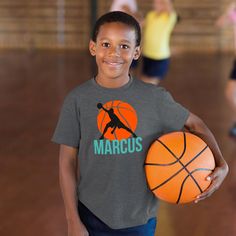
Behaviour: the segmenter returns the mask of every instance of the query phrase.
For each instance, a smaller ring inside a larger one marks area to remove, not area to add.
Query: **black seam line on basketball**
[[[118,106],[113,106],[113,108],[117,108],[119,106],[119,108],[123,108],[121,109],[126,110],[133,112],[133,110],[125,107],[121,106],[118,105]],[[119,104],[121,104],[120,102]]]
[[[209,146],[205,146],[205,148],[201,151],[190,161],[178,171],[173,175],[167,179],[162,183],[151,189],[151,191],[153,191],[167,183],[167,182],[173,178],[178,174],[184,169],[187,171],[188,174],[190,172],[185,168],[194,161],[197,157],[201,155],[201,153],[205,151],[208,147]],[[180,163],[182,164],[181,161]]]
[[[187,180],[189,176],[190,178],[190,175],[187,175],[183,181],[181,185],[181,186],[178,198],[176,202],[176,204],[178,204],[182,195],[183,188],[184,186],[184,184]],[[195,172],[200,171],[212,171],[211,169],[203,168],[198,168],[194,170],[190,173],[191,175]],[[197,183],[197,187],[199,188],[200,193],[203,193],[203,191],[199,185]],[[196,180],[195,184],[197,182]]]
[[[149,163],[144,163],[144,166],[150,166],[148,165],[153,166],[168,166],[174,164],[174,163],[167,164],[163,164]],[[175,164],[177,162],[176,160]]]
[[[117,108],[119,114],[124,120],[127,126],[131,129],[130,125],[125,117],[126,116],[123,116],[119,109],[119,104],[120,104],[122,103],[118,103]]]
[[[179,162],[180,164],[180,166],[181,164],[184,170],[185,168],[185,170],[189,175],[190,173],[188,169],[187,168],[186,169],[187,165],[185,165],[181,162],[181,158],[182,158],[186,150],[186,134],[187,133],[183,132],[184,144],[184,148],[182,153],[179,158],[167,147],[164,143],[157,139],[157,141],[163,145],[173,156],[175,159],[176,157],[176,162],[174,163]],[[191,179],[192,178],[196,185],[198,185],[198,183],[194,181],[196,180],[190,175]]]
[[[201,155],[201,153],[205,151],[208,146],[207,146],[201,151],[190,161],[178,171],[173,175],[171,176],[162,183],[154,188],[150,190],[153,191],[167,183],[167,182],[173,178],[183,170],[185,169],[189,175],[191,173],[185,168],[194,161],[197,157]],[[182,164],[184,163],[179,162]]]
[[[168,146],[167,146],[161,141],[157,139],[155,140],[157,141],[164,146],[167,150],[168,152],[169,150],[170,154],[172,154],[176,160],[176,161],[170,163],[164,164],[147,163],[144,163],[144,165],[150,165],[163,166],[167,166],[175,164],[182,158],[186,150],[186,136],[185,132],[183,132],[184,140],[184,146],[182,154],[181,153],[180,157],[178,157],[170,150]]]
[[[164,166],[171,165],[175,164],[181,160],[186,150],[186,136],[185,132],[183,132],[184,144],[184,146],[182,154],[181,153],[180,157],[178,157],[172,152],[168,146],[167,146],[161,141],[157,139],[156,141],[157,141],[164,146],[171,155],[173,155],[176,160],[176,161],[170,163],[164,164],[156,164],[159,166]],[[149,165],[149,163],[146,164]],[[151,165],[153,165],[152,162]]]

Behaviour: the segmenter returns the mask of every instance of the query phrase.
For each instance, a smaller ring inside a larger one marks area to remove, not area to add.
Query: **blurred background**
[[[108,11],[111,4],[111,0],[40,0],[0,0],[0,236],[7,236],[66,236],[67,229],[63,205],[58,182],[58,147],[50,141],[64,97],[72,88],[91,78],[95,72],[94,63],[88,52],[88,45],[92,27],[97,17]],[[173,205],[162,203],[159,212],[159,224],[155,235],[162,236],[236,236],[236,184],[236,140],[228,136],[228,131],[233,121],[234,115],[225,98],[224,90],[229,74],[234,56],[234,44],[232,28],[220,29],[215,26],[215,22],[222,13],[229,2],[225,0],[216,1],[212,0],[175,0],[174,5],[181,19],[175,28],[171,40],[172,57],[170,70],[166,78],[161,85],[165,87],[171,92],[175,99],[202,118],[213,132],[230,167],[230,173],[221,188],[210,198],[197,204]],[[152,0],[137,1],[140,10],[144,16],[152,7]]]
[[[86,1],[78,0],[52,0],[44,1],[34,0],[30,1],[24,0],[13,0],[9,1],[5,0],[0,0],[0,30],[0,49],[24,49],[28,50],[45,49],[63,49],[86,50],[92,27],[92,22],[99,16],[109,10],[112,0],[90,0]],[[230,29],[222,31],[214,27],[215,20],[218,18],[229,2],[229,0],[223,0],[219,1],[207,0],[198,1],[190,0],[175,0],[174,5],[181,18],[181,24],[176,25],[171,44],[173,48],[186,51],[224,51],[233,49],[232,32]],[[144,16],[152,7],[152,0],[140,1],[137,1],[139,9]]]

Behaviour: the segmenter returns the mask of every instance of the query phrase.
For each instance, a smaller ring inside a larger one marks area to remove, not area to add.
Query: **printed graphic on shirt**
[[[94,140],[94,153],[99,155],[100,154],[124,154],[129,153],[138,152],[142,151],[142,138],[137,136],[135,132],[138,122],[137,114],[134,108],[129,104],[119,100],[110,101],[105,104],[99,103],[97,105],[98,110],[97,123],[98,129],[101,134],[99,140]]]

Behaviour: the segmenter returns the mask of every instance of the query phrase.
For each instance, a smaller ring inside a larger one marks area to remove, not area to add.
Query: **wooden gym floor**
[[[62,199],[60,193],[58,181],[58,146],[50,142],[51,137],[58,117],[58,113],[63,99],[69,90],[92,76],[93,64],[87,53],[77,52],[31,52],[14,51],[0,53],[0,170],[0,236],[66,236],[66,224]],[[197,204],[179,205],[171,205],[162,203],[159,213],[159,223],[157,231],[157,236],[236,236],[236,184],[236,142],[227,135],[228,130],[233,120],[233,115],[224,97],[224,88],[232,61],[232,55],[208,54],[187,54],[173,56],[171,69],[166,80],[162,85],[171,91],[176,100],[180,102],[203,119],[214,133],[225,157],[230,167],[230,173],[223,185],[211,198]]]

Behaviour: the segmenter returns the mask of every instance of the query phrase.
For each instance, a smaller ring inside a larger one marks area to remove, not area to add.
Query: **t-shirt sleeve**
[[[58,122],[52,138],[52,141],[59,144],[62,144],[74,147],[79,148],[80,137],[80,133],[79,112],[79,108],[76,102],[76,99],[70,93],[66,98],[64,102],[60,113]]]
[[[158,109],[158,116],[160,117],[164,133],[182,130],[188,117],[189,117],[189,111],[184,107],[180,104],[175,101],[174,100],[169,92],[168,93],[165,89],[161,89],[161,95],[158,101],[159,104]]]

